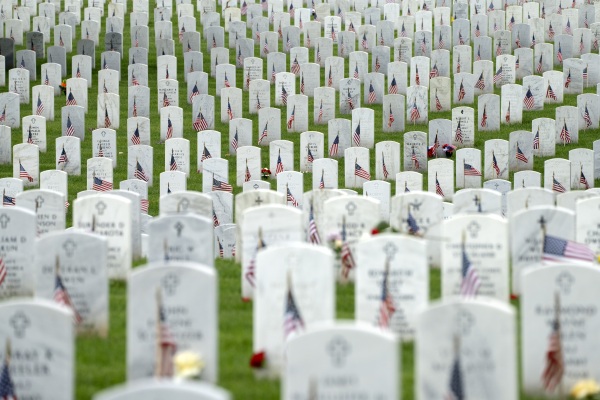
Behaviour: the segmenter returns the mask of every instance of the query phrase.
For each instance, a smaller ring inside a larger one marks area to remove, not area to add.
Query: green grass
[[[252,350],[252,304],[240,301],[240,266],[231,261],[216,260],[216,268],[219,274],[219,345],[220,385],[229,390],[237,399],[278,399],[280,389],[278,381],[255,380],[248,363]],[[107,339],[86,336],[77,338],[76,381],[76,399],[88,399],[99,390],[125,381],[126,327],[126,282],[110,282],[110,333]],[[159,118],[155,110],[157,92],[156,79],[156,49],[151,38],[148,67],[151,98],[150,102],[152,126],[151,139],[154,149],[154,186],[149,188],[150,214],[157,215],[159,191],[158,178],[164,164],[164,145],[158,143],[160,135]],[[117,135],[117,148],[123,155],[114,174],[115,187],[121,181],[127,179],[126,156],[128,141],[126,136],[127,106],[127,44],[122,63],[120,128]],[[502,125],[499,132],[476,134],[475,147],[482,149],[486,140],[494,138],[508,139],[510,131],[530,129],[532,119],[540,117],[553,118],[555,106],[547,106],[543,111],[524,112],[522,124]],[[197,150],[196,133],[191,129],[192,113],[191,106],[187,105],[180,44],[176,43],[180,81],[180,104],[184,111],[184,137],[190,140],[191,165],[195,165]],[[414,398],[414,357],[412,344],[402,344],[402,386],[403,398]],[[82,144],[82,161],[92,156],[90,128],[96,128],[97,74],[94,74],[94,86],[89,91],[89,111],[86,117],[86,139]],[[60,118],[47,122],[48,151],[40,155],[40,170],[55,169],[54,140],[61,135]],[[352,319],[354,315],[354,290],[351,285],[337,286],[337,318]],[[556,157],[568,158],[568,151],[577,147],[591,148],[595,135],[590,131],[580,133],[579,145],[557,146]],[[402,142],[402,133],[382,133],[379,128],[382,118],[382,105],[374,105],[376,141],[391,140]],[[84,161],[82,176],[69,176],[69,200],[72,205],[78,191],[86,190],[86,170]],[[221,132],[223,154],[228,152],[228,125],[220,122],[219,112],[215,112],[215,129]],[[440,274],[438,269],[431,272],[431,299],[440,298]],[[248,93],[244,92],[244,116],[254,121],[253,143],[258,140],[258,116],[248,114]],[[282,139],[290,140],[299,148],[299,133],[287,133],[284,116],[282,122]],[[201,176],[193,171],[188,180],[188,190],[201,190]],[[230,182],[235,182],[235,157],[226,155],[230,163]],[[0,177],[12,177],[12,166],[2,165],[0,169]],[[60,109],[65,103],[64,97],[55,97],[55,115],[60,116]],[[13,145],[22,142],[21,129],[14,129],[12,135]],[[129,15],[125,16],[124,43],[129,43]],[[451,112],[430,113],[429,118],[451,118]],[[544,158],[535,158],[534,169],[542,173]],[[21,117],[31,113],[31,104],[21,105]],[[263,147],[262,166],[268,166],[268,147]],[[576,96],[566,96],[563,105],[576,105]],[[309,129],[326,133],[326,125],[319,126],[309,123]],[[204,72],[210,71],[209,54],[204,52]],[[209,81],[209,94],[215,95],[215,79]],[[421,130],[427,132],[427,126],[407,126],[407,130]],[[176,15],[173,19],[173,38],[177,38]],[[237,82],[243,82],[242,70],[237,70]],[[344,164],[339,162],[339,176],[343,178]],[[100,48],[96,53],[96,66],[100,65]],[[311,183],[307,176],[304,190],[310,190]],[[312,115],[313,100],[309,97],[309,115]],[[150,37],[153,38],[153,22],[149,21]],[[230,50],[230,61],[235,62],[234,50]],[[371,157],[371,167],[373,171],[375,157]],[[300,163],[297,159],[294,166],[297,171]],[[68,76],[72,75],[68,60]],[[196,15],[200,31],[200,17]],[[71,223],[71,209],[67,222]],[[349,119],[350,115],[337,115]],[[257,44],[255,54],[260,54]],[[594,92],[594,87],[585,92]],[[103,44],[103,33],[99,42]],[[311,61],[315,54],[311,50]],[[77,38],[81,34],[78,27]],[[236,188],[237,194],[242,188]]]

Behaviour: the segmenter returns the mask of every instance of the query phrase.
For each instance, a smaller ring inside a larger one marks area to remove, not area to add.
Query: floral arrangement
[[[270,178],[271,174],[271,173],[270,169],[265,167],[261,169],[261,176],[263,180],[266,180]]]
[[[570,395],[571,398],[575,399],[600,400],[600,387],[597,382],[592,379],[587,379],[585,380],[580,380],[571,388]]]
[[[266,365],[266,353],[263,351],[259,351],[261,352],[254,353],[251,358],[250,361],[250,367],[254,369],[263,369]]]
[[[59,87],[60,85],[61,93],[64,95],[66,95],[66,91],[67,87],[66,82],[64,79],[60,84]]]
[[[204,369],[205,363],[200,354],[189,350],[176,353],[173,359],[175,370],[174,377],[185,380],[199,380]]]

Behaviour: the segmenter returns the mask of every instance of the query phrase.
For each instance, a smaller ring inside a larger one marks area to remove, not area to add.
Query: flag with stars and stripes
[[[486,105],[484,105],[483,113],[482,115],[481,122],[480,124],[482,128],[485,127],[487,127],[487,118]]]
[[[592,125],[592,122],[588,108],[586,103],[583,117],[587,129],[588,128]]]
[[[309,147],[307,147],[307,162],[311,162],[310,163],[314,162],[314,157]]]
[[[235,152],[236,151],[238,147],[238,133],[237,128],[234,135],[234,137],[232,138],[231,145]]]
[[[392,76],[392,80],[388,89],[388,93],[391,94],[398,94],[398,91],[397,82],[394,75]]]
[[[341,236],[342,242],[342,246],[340,255],[341,263],[341,270],[342,276],[346,279],[348,278],[351,270],[355,268],[355,262],[353,256],[347,236],[346,226],[345,219],[343,220]]]
[[[287,189],[287,202],[291,202],[293,207],[298,207],[299,205],[298,201],[296,200],[291,191],[288,186]]]
[[[366,180],[370,180],[371,178],[371,176],[369,172],[364,169],[356,162],[355,163],[355,176],[357,176]]]
[[[73,124],[72,124],[70,119],[70,115],[68,115],[66,126],[66,130],[65,135],[68,136],[74,136],[75,132],[75,130]]]
[[[552,391],[560,385],[565,371],[565,365],[561,339],[560,311],[556,309],[555,314],[556,314],[552,322],[552,326],[545,355],[545,363],[541,378],[545,391]]]
[[[546,98],[548,98],[553,100],[557,100],[557,97],[554,92],[550,84],[548,84],[548,87],[546,93]]]
[[[571,72],[570,69],[569,69],[567,77],[565,81],[565,85],[564,83],[565,88],[569,88],[570,84],[572,80],[571,76]]]
[[[42,115],[42,114],[44,110],[44,106],[42,100],[41,102],[41,97],[38,93],[37,107],[36,111],[36,115]]]
[[[464,163],[464,175],[467,176],[482,176],[481,172],[470,164],[466,163]]]
[[[528,88],[523,102],[526,109],[533,109],[534,105],[534,100],[535,100],[530,88]]]
[[[69,94],[67,97],[66,105],[68,106],[71,105],[77,105],[76,99],[75,98],[73,94],[72,93],[72,89],[71,91],[70,89]]]
[[[384,179],[387,179],[389,175],[389,172],[385,163],[384,155],[382,152],[382,168],[384,176]]]
[[[137,145],[141,144],[140,134],[139,129],[139,125],[137,125],[131,138],[131,142],[135,145]]]
[[[190,102],[192,102],[194,98],[195,97],[199,95],[200,93],[198,88],[197,83],[195,83],[192,89],[192,91],[189,98]]]
[[[348,87],[347,98],[347,102],[350,109],[351,110],[353,110],[355,106],[354,103],[352,96],[351,97],[349,89]]]
[[[309,223],[308,228],[309,242],[313,244],[320,244],[321,242],[319,234],[317,228],[315,220],[313,207],[311,203],[311,205],[309,215]]]
[[[113,188],[113,184],[110,182],[94,176],[93,181],[92,190],[99,191],[111,191]]]
[[[563,261],[567,259],[574,259],[582,261],[591,262],[596,258],[594,252],[585,244],[572,241],[549,235],[545,235],[544,240],[543,259],[551,261]]]
[[[144,171],[139,161],[136,161],[136,168],[134,172],[134,177],[137,179],[147,182],[150,180]]]
[[[500,174],[500,169],[496,158],[494,152],[492,155],[492,164],[493,168],[495,171],[497,176],[501,175]]]
[[[435,182],[436,190],[436,194],[441,195],[439,196],[445,197],[445,196],[442,189],[436,174]]]
[[[174,368],[173,359],[177,349],[177,345],[167,322],[166,314],[162,302],[160,292],[157,296],[157,312],[158,316],[157,321],[157,332],[158,332],[156,340],[157,350],[157,356],[155,374],[158,377],[172,377],[174,373]]]
[[[589,189],[590,187],[590,186],[582,170],[580,172],[580,182],[583,186],[584,184],[585,189]]]
[[[353,137],[353,141],[356,146],[360,146],[361,140],[361,133],[360,120],[354,132]]]
[[[234,117],[233,112],[230,104],[230,100],[228,97],[227,102],[227,113],[230,121],[235,118]]]
[[[172,153],[170,161],[170,170],[172,171],[176,171],[178,170],[178,166],[176,160],[174,156],[174,152],[172,150]]]
[[[201,161],[212,158],[212,156],[205,144],[203,144],[203,149],[201,157]]]
[[[213,227],[215,228],[221,225],[220,224],[220,223],[217,215],[214,209],[212,210],[213,222]],[[220,243],[219,244],[220,246]]]
[[[378,318],[378,326],[381,328],[389,328],[392,317],[396,310],[393,299],[389,289],[389,271],[390,267],[388,258],[386,261],[383,278],[381,286],[381,292],[379,309]]]
[[[288,283],[286,303],[283,325],[284,336],[286,340],[292,336],[299,333],[304,330],[305,326],[299,310],[297,306],[292,292],[291,283]],[[291,282],[290,278],[288,281]]]
[[[267,121],[259,139],[258,142],[259,146],[262,142],[262,141],[268,137],[268,121]]]
[[[64,146],[63,147],[61,153],[58,160],[58,164],[66,164],[68,161],[67,153],[66,152]]]
[[[557,54],[557,59],[562,65],[563,59],[561,44],[559,42],[559,48]]]
[[[516,159],[521,161],[527,164],[528,160],[527,158],[521,149],[518,143],[517,142],[516,155]]]
[[[246,159],[246,163],[244,179],[245,182],[249,182],[252,179],[250,170],[249,169],[248,164]]]
[[[540,147],[540,143],[539,126],[538,129],[534,137],[533,144],[533,149],[539,149]]]
[[[462,257],[462,266],[461,268],[462,280],[460,292],[462,296],[468,297],[472,297],[476,296],[480,285],[480,280],[477,272],[472,265],[472,264],[467,255],[464,240],[461,247]]]
[[[10,359],[8,354],[4,354],[5,359],[0,372],[0,398],[3,400],[17,400],[17,396],[15,390],[14,384],[10,375],[9,360]],[[0,258],[0,264],[2,261]],[[0,278],[0,284],[2,281]]]
[[[112,124],[108,114],[107,108],[105,106],[105,117],[104,122],[105,128],[109,128]]]
[[[208,128],[208,124],[202,113],[203,112],[199,112],[196,118],[193,123],[193,126],[196,131],[200,131],[207,130]]]
[[[413,103],[413,105],[411,109],[410,116],[411,122],[415,123],[420,117],[420,113],[418,108],[416,104],[416,98]]]
[[[287,105],[287,100],[288,96],[287,89],[286,91],[285,86],[282,85],[281,90],[281,101],[283,105]]]
[[[276,174],[282,173],[284,170],[284,166],[282,162],[280,150],[279,151],[278,156],[276,164]]]
[[[462,145],[463,141],[463,138],[461,124],[461,120],[459,120],[458,123],[457,128],[455,132],[455,142],[460,142]]]
[[[411,160],[415,169],[417,170],[420,169],[420,163],[417,156],[414,146],[412,149]]]
[[[502,80],[503,76],[503,68],[504,67],[500,66],[499,67],[494,75],[493,80],[494,84],[498,83]]]
[[[73,303],[60,275],[57,273],[55,277],[55,284],[53,297],[55,302],[69,308],[73,311],[73,319],[76,325],[77,324],[81,323],[82,319],[81,315],[77,311]]]
[[[388,128],[390,128],[394,122],[395,120],[392,110],[391,105],[390,103],[388,118]]]
[[[458,101],[460,101],[464,99],[466,95],[466,91],[464,87],[463,82],[461,81],[458,94]]]
[[[30,182],[33,182],[34,180],[32,176],[27,172],[20,161],[19,162],[19,177],[22,179],[26,179]]]
[[[292,129],[295,118],[295,104],[292,111],[292,112],[287,122],[287,127],[288,129]]]
[[[139,82],[135,75],[135,74],[132,70],[132,74],[131,81],[132,86],[138,86],[139,84]]]
[[[560,133],[560,138],[563,142],[563,143],[567,144],[571,143],[571,138],[570,133],[567,128],[566,121],[565,121],[562,129]]]
[[[218,191],[233,192],[233,187],[229,184],[223,181],[221,181],[213,177],[212,190],[213,191]]]
[[[565,193],[566,191],[565,187],[553,176],[553,181],[552,190],[559,193]]]
[[[337,156],[339,148],[339,140],[340,142],[339,135],[339,131],[336,137],[335,137],[329,152],[330,157],[334,157]]]
[[[373,86],[371,81],[369,86],[368,103],[370,104],[375,103],[376,99],[376,94]]]
[[[459,354],[455,354],[452,366],[448,391],[450,392],[445,396],[445,400],[465,400],[466,398],[464,390],[462,372],[460,362]]]
[[[484,79],[483,72],[482,72],[479,77],[475,85],[475,87],[481,90],[484,90],[485,88],[485,83]]]

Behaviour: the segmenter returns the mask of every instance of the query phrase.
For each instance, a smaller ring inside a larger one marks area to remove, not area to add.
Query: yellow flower
[[[204,368],[205,364],[201,357],[198,353],[191,351],[182,351],[184,352],[179,352],[174,356],[175,376],[181,378],[186,378],[186,379],[199,377],[201,373]]]
[[[578,399],[583,399],[589,396],[594,395],[600,393],[600,387],[592,378],[587,380],[581,380],[576,383],[572,388],[570,394],[573,398]]]

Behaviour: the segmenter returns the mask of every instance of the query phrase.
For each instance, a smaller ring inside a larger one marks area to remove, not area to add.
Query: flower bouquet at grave
[[[61,94],[66,96],[66,91],[67,87],[66,82],[64,79],[59,86],[61,91]]]
[[[173,360],[175,371],[174,375],[175,379],[183,381],[186,380],[200,380],[205,366],[205,363],[200,354],[189,350],[176,353]]]
[[[267,180],[271,177],[271,173],[270,169],[265,167],[261,169],[261,177],[263,180]]]
[[[249,366],[253,369],[255,373],[255,377],[260,378],[265,378],[267,375],[267,359],[265,351],[259,351],[251,355]]]
[[[388,223],[384,222],[380,222],[376,227],[371,230],[371,235],[376,235],[382,233],[396,233],[398,232],[395,228],[391,227]]]
[[[592,379],[587,379],[578,381],[571,389],[570,394],[570,398],[577,399],[596,400],[600,400],[600,386],[597,382]]]

